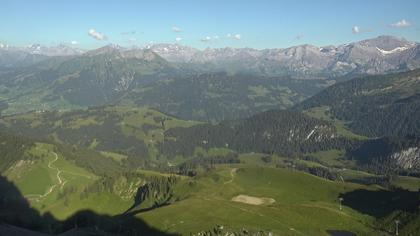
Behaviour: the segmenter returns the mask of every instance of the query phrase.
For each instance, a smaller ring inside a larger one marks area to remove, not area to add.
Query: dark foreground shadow
[[[48,214],[40,215],[38,211],[32,209],[27,201],[22,195],[15,185],[4,177],[0,175],[0,236],[5,235],[38,235],[37,232],[48,234],[58,234],[67,236],[74,235],[157,235],[168,236],[172,235],[160,231],[149,226],[140,219],[136,218],[134,214],[115,216],[101,215],[88,210],[79,211],[64,221],[57,220],[52,215]]]
[[[343,194],[341,196],[343,199],[343,204],[356,210],[362,213],[370,215],[374,217],[379,218],[383,217],[395,211],[416,212],[420,204],[420,192],[413,192],[406,190],[401,189],[397,189],[392,191],[388,190],[371,191],[367,190],[360,189],[354,191]]]
[[[327,230],[326,232],[331,236],[357,236],[356,234],[348,231],[340,230]]]

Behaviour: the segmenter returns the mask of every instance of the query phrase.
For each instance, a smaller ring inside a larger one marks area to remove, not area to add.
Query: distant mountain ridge
[[[391,36],[381,36],[371,39],[335,46],[330,45],[321,47],[307,44],[284,48],[264,49],[260,50],[249,48],[207,48],[201,51],[187,46],[172,44],[156,44],[147,47],[171,62],[192,66],[197,69],[207,71],[222,70],[234,72],[252,73],[273,76],[285,75],[300,79],[322,78],[326,79],[334,77],[370,74],[378,74],[415,69],[420,67],[420,47],[419,43],[409,41],[405,39]]]
[[[320,47],[307,44],[284,48],[264,49],[260,50],[251,48],[208,48],[201,50],[178,44],[156,44],[148,45],[138,49],[149,49],[169,62],[183,65],[187,68],[196,70],[200,72],[216,72],[221,71],[251,73],[269,76],[289,76],[299,79],[321,78],[326,79],[334,77],[370,74],[379,74],[420,68],[420,43],[412,42],[405,39],[391,36],[380,36],[371,39],[335,46],[331,45]],[[36,44],[21,48],[5,47],[0,48],[0,66],[5,66],[2,58],[13,52],[17,54],[44,56],[79,56],[84,53],[91,54],[99,49],[90,50],[86,52],[77,48],[63,45],[48,47]],[[133,50],[115,45],[114,49],[122,52]]]

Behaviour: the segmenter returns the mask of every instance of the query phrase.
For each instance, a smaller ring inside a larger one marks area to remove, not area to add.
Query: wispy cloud
[[[179,27],[175,26],[173,26],[172,29],[172,31],[177,33],[181,32],[181,29]]]
[[[207,42],[211,41],[212,38],[209,36],[207,36],[203,38],[199,41],[205,42]]]
[[[237,40],[241,40],[241,34],[229,34],[231,33],[227,34],[227,37],[233,39]]]
[[[88,32],[88,35],[92,37],[97,40],[107,40],[107,36],[102,33],[99,32],[94,29],[90,29]]]
[[[371,32],[374,30],[371,28],[363,28],[359,26],[353,26],[352,29],[352,33],[354,34],[358,34]]]
[[[177,37],[174,39],[178,42],[179,42],[184,39],[181,37]]]
[[[352,28],[352,32],[353,34],[357,34],[360,33],[360,28],[357,26],[353,26]]]
[[[80,43],[77,41],[72,41],[70,42],[72,45],[76,45]]]
[[[388,26],[395,28],[405,28],[411,26],[411,23],[404,19],[403,19],[399,21],[391,24]]]

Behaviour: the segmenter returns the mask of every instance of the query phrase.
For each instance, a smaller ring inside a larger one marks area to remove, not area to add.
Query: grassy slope
[[[263,230],[282,235],[326,235],[325,230],[330,229],[341,229],[364,234],[372,233],[373,218],[346,207],[342,211],[338,211],[338,194],[362,188],[371,189],[378,189],[375,185],[370,187],[339,181],[333,182],[298,171],[294,171],[272,167],[277,163],[284,161],[284,157],[273,156],[272,163],[266,163],[261,160],[262,154],[241,154],[240,159],[246,164],[228,165],[220,165],[217,169],[194,178],[184,177],[174,190],[174,199],[180,200],[170,205],[136,215],[152,226],[165,231],[186,234],[210,229],[217,225],[224,225],[227,229],[238,230],[244,227],[250,230]],[[122,213],[133,204],[133,198],[124,198],[120,195],[105,191],[98,193],[93,193],[82,199],[80,195],[81,191],[99,177],[93,175],[81,168],[66,160],[58,152],[58,159],[51,165],[63,171],[60,176],[66,180],[65,189],[71,186],[76,189],[65,197],[57,198],[64,188],[57,188],[45,198],[30,201],[33,206],[42,213],[51,212],[57,219],[65,219],[76,212],[83,209],[89,209],[99,213],[114,215]],[[53,145],[38,143],[29,152],[35,157],[30,160],[13,167],[4,173],[15,182],[24,195],[32,193],[42,194],[46,192],[51,185],[58,184],[57,171],[48,167],[49,163],[55,159]],[[270,205],[262,205],[258,206],[229,201],[234,197],[241,194],[257,197],[274,198],[276,203]],[[400,177],[395,182],[399,185],[414,190],[420,183],[419,179]],[[370,177],[368,173],[346,170],[339,173],[345,178]],[[206,155],[224,153],[229,150],[217,149],[202,154]],[[139,171],[146,176],[159,176],[163,174],[151,171]],[[118,181],[119,189],[125,189],[131,184]],[[305,165],[319,164],[305,161]],[[204,150],[196,150],[198,154]]]
[[[58,183],[57,174],[57,170],[53,168],[58,168],[63,172],[59,175],[63,180],[67,180],[67,184],[72,185],[70,184],[81,182],[86,179],[95,179],[96,176],[66,160],[58,153],[58,158],[55,162],[54,146],[49,144],[42,143],[38,143],[32,149],[28,150],[28,155],[33,156],[32,160],[18,162],[18,163],[5,172],[5,175],[15,182],[24,195],[27,194],[43,194],[47,191],[48,187],[57,183]],[[47,167],[51,163],[51,168]]]
[[[367,137],[356,134],[352,132],[346,127],[346,123],[343,121],[337,119],[333,119],[332,117],[328,115],[329,109],[330,108],[326,106],[322,106],[320,107],[316,107],[303,112],[312,117],[332,122],[336,128],[339,135],[352,139],[357,139],[362,140],[367,139]]]
[[[54,146],[49,144],[42,143],[38,143],[32,149],[28,150],[28,155],[34,157],[30,160],[24,161],[19,161],[3,174],[15,183],[24,196],[28,198],[32,206],[41,212],[51,211],[53,214],[64,210],[60,205],[61,199],[58,198],[59,193],[65,188],[74,188],[77,193],[85,187],[95,181],[98,177],[68,161],[59,153],[54,152]],[[61,184],[57,176],[57,167],[60,173]],[[57,154],[57,160],[55,154]]]
[[[224,225],[230,228],[239,229],[245,226],[249,229],[259,230],[257,229],[267,230],[282,235],[326,235],[325,229],[344,229],[361,233],[368,233],[371,229],[367,225],[373,222],[371,218],[360,214],[351,209],[346,208],[339,212],[337,201],[339,194],[345,192],[364,187],[354,184],[333,182],[312,176],[305,173],[273,168],[242,165],[222,167],[196,180],[186,180],[174,190],[177,197],[184,199],[171,205],[137,215],[153,226],[165,231],[186,234],[211,228],[216,225]],[[276,200],[274,204],[257,206],[234,202],[230,202],[230,198],[242,194],[258,197],[272,198]],[[238,168],[235,172],[231,175],[232,168]]]

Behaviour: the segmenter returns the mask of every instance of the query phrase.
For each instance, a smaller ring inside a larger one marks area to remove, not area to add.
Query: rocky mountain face
[[[395,160],[397,165],[401,168],[406,169],[420,169],[420,147],[410,147],[406,149],[396,152],[391,155],[391,159]]]

